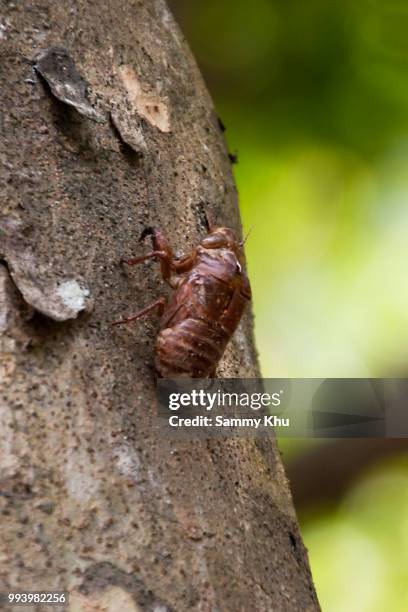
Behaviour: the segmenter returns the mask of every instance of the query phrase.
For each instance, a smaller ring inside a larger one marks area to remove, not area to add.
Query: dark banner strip
[[[159,379],[157,385],[157,416],[155,423],[159,435],[181,438],[197,438],[219,436],[250,436],[269,435],[283,437],[317,437],[321,438],[378,437],[399,438],[408,437],[408,379],[194,379],[180,378],[175,380]]]

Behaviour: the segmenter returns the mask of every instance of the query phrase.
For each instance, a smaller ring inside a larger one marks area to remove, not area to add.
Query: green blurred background
[[[172,0],[170,4],[201,68],[224,124],[230,151],[238,154],[239,164],[234,166],[245,230],[254,227],[246,246],[249,272],[253,288],[256,332],[263,377],[345,377],[408,376],[408,283],[406,279],[408,245],[408,5],[406,1],[295,0]],[[401,612],[408,608],[408,449],[402,441],[367,441],[361,446],[357,440],[339,443],[295,441],[281,443],[323,612]],[[344,464],[344,457],[353,458],[352,466]]]

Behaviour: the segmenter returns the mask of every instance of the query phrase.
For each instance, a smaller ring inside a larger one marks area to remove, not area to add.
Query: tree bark
[[[205,232],[205,215],[240,231],[236,193],[222,131],[203,81],[179,30],[162,0],[57,1],[3,2],[0,26],[1,167],[0,270],[1,391],[0,504],[1,511],[0,590],[69,590],[69,610],[178,610],[318,610],[318,606],[290,495],[275,441],[238,439],[176,442],[155,437],[153,429],[155,394],[153,346],[158,327],[155,320],[139,321],[125,328],[111,328],[112,321],[141,308],[166,292],[156,265],[151,263],[126,271],[120,265],[121,258],[141,253],[138,237],[147,225],[164,228],[176,249],[189,250]],[[230,345],[217,374],[228,377],[254,377],[259,375],[248,312]]]

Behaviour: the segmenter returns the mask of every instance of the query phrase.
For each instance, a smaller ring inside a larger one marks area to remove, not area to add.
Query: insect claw
[[[139,242],[143,241],[147,236],[151,236],[155,234],[156,229],[154,227],[148,226],[150,227],[147,227],[143,230],[139,239]]]

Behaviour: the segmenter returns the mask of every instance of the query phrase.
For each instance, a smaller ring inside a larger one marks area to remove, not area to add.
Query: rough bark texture
[[[167,291],[153,262],[127,272],[120,265],[120,258],[140,253],[138,238],[145,225],[156,225],[167,230],[176,249],[188,250],[204,232],[205,214],[240,231],[236,192],[220,126],[199,72],[181,35],[162,0],[57,1],[35,0],[28,2],[1,2],[0,43],[1,156],[0,295],[1,362],[0,499],[1,516],[0,589],[63,589],[71,591],[69,610],[226,610],[318,610],[318,606],[290,495],[274,442],[236,439],[177,443],[155,437],[153,430],[155,386],[152,364],[157,321],[143,321],[122,329],[110,327],[111,320],[135,311]],[[232,341],[218,374],[247,377],[258,375],[249,313]]]

